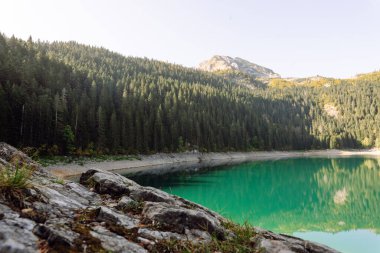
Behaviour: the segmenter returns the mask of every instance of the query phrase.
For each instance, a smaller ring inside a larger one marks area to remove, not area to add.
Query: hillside
[[[210,151],[285,150],[319,148],[356,148],[380,146],[380,80],[377,72],[349,80],[338,80],[333,86],[303,86],[293,85],[281,87],[266,85],[255,79],[257,85],[253,88],[237,84],[234,77],[187,68],[181,66],[143,58],[126,57],[102,48],[91,47],[73,42],[58,42],[50,43],[27,41],[0,36],[0,140],[22,147],[34,147],[27,150],[37,154],[72,154],[85,155],[109,153],[146,153],[191,150]],[[337,118],[325,111],[326,105],[336,111]]]

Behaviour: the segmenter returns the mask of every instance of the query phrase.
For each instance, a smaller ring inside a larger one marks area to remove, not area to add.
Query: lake
[[[248,222],[252,225],[322,243],[345,253],[369,253],[380,252],[380,159],[360,157],[348,158],[299,158],[264,161],[259,161],[237,165],[216,167],[193,172],[182,172],[163,175],[133,177],[139,184],[153,186],[203,205],[238,223]]]

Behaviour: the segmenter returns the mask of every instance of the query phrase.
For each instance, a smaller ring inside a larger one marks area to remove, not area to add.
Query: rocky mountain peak
[[[200,70],[213,72],[218,71],[238,71],[256,78],[280,78],[280,75],[276,73],[272,70],[268,68],[261,66],[238,57],[222,56],[216,55],[211,58],[207,60],[200,63],[198,67]]]

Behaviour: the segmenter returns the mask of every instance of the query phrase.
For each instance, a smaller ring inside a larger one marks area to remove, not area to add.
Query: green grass
[[[63,185],[65,184],[65,181],[62,179],[58,178],[54,180],[53,179],[53,183],[55,183]]]
[[[45,167],[47,166],[59,164],[77,164],[83,166],[85,163],[90,162],[116,161],[127,160],[139,160],[141,159],[137,156],[131,155],[99,155],[95,156],[50,156],[40,157],[36,159],[41,165]]]
[[[213,236],[210,243],[200,244],[195,244],[190,241],[183,241],[173,240],[161,241],[156,244],[151,252],[162,252],[185,253],[212,253],[216,252],[231,253],[259,253],[260,251],[255,238],[256,234],[253,227],[247,223],[240,225],[229,222],[223,225],[228,229],[233,232],[235,236],[230,237],[225,240],[219,240],[217,237]]]
[[[33,174],[34,170],[32,167],[25,165],[22,166],[18,165],[14,168],[10,166],[1,166],[0,169],[0,188],[16,189],[20,189],[27,188],[29,184],[29,180]]]

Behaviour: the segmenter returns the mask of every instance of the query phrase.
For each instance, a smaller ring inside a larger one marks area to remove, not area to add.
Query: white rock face
[[[232,70],[239,71],[246,74],[259,78],[280,78],[280,75],[276,73],[272,70],[256,64],[250,62],[241,58],[235,57],[235,58],[227,56],[213,56],[211,59],[204,61],[199,65],[198,69],[211,72],[218,71],[225,71]]]
[[[327,114],[329,116],[334,118],[338,118],[339,116],[339,112],[337,108],[333,104],[329,103],[324,105],[324,110]]]

